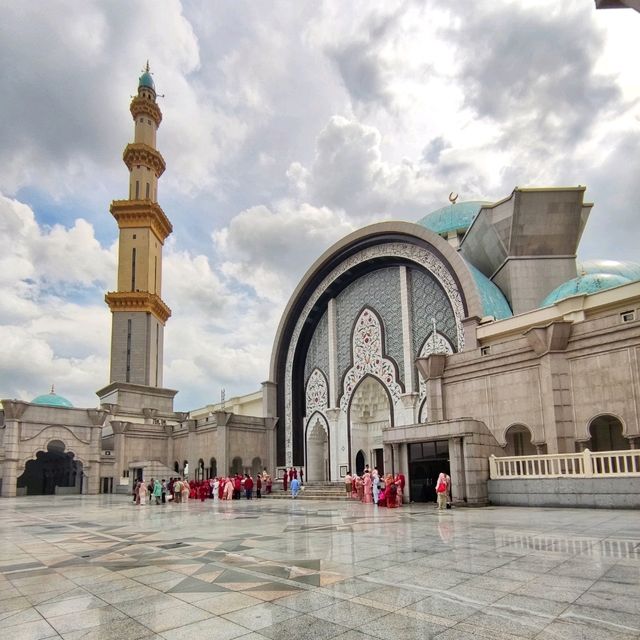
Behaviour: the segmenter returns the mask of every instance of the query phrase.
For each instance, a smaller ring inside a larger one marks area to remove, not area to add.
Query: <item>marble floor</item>
[[[640,638],[640,513],[632,511],[496,508],[437,511],[430,505],[412,505],[392,511],[358,503],[262,500],[134,507],[126,496],[4,498],[0,503],[0,637],[12,640],[56,638],[92,640],[275,639],[405,640],[535,639],[593,640]]]

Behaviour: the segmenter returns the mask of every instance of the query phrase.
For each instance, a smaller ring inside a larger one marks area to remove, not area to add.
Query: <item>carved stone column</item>
[[[2,497],[15,497],[17,486],[19,455],[20,421],[24,412],[27,407],[27,403],[19,401],[3,400],[2,403],[5,416],[4,451],[5,457],[3,467]]]
[[[442,382],[442,378],[446,363],[446,354],[434,353],[424,357],[417,357],[416,364],[426,383],[426,398],[429,422],[440,421],[446,419],[443,399]]]

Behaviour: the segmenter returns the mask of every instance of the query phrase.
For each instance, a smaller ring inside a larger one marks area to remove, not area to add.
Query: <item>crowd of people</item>
[[[153,504],[164,504],[168,502],[180,503],[199,498],[203,502],[208,499],[223,500],[253,499],[255,489],[255,497],[260,499],[264,493],[268,495],[272,492],[273,482],[265,467],[261,474],[256,474],[255,479],[250,475],[238,473],[224,477],[217,477],[200,481],[190,480],[180,477],[172,477],[168,481],[151,478],[148,483],[142,480],[135,481],[133,489],[133,500],[136,505]],[[383,507],[394,508],[402,506],[406,479],[402,473],[382,475],[375,466],[371,470],[367,464],[362,474],[347,472],[344,481],[348,498]],[[292,498],[296,498],[303,487],[303,469],[286,468],[281,479],[284,492],[291,491]],[[451,504],[451,478],[447,473],[441,473],[436,483],[437,504],[439,509],[449,508]]]
[[[394,475],[390,474],[382,475],[375,466],[372,470],[367,464],[362,474],[347,472],[345,479],[345,489],[348,497],[362,502],[390,508],[401,507],[403,500],[403,496],[406,480],[404,475],[400,473]]]
[[[217,477],[200,481],[191,480],[181,477],[171,477],[168,481],[151,478],[149,482],[138,480],[133,485],[133,500],[136,505],[153,504],[164,504],[168,502],[180,503],[195,499],[204,501],[208,499],[217,500],[236,500],[242,498],[251,499],[255,496],[258,500],[264,494],[272,493],[273,480],[265,468],[261,474],[256,474],[255,479],[250,475],[238,473],[224,477]]]

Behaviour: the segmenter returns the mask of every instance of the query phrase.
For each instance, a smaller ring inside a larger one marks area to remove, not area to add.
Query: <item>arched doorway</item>
[[[196,481],[200,481],[204,480],[205,470],[204,464],[204,460],[203,459],[199,459],[198,461],[198,465],[196,471],[196,475],[195,479]]]
[[[262,462],[260,457],[256,457],[252,460],[251,469],[251,475],[254,477],[260,474],[262,470]]]
[[[525,425],[512,425],[507,431],[505,437],[506,438],[505,455],[510,456],[520,456],[537,455],[536,447],[532,443],[532,435],[530,430]]]
[[[231,475],[243,474],[243,463],[241,457],[234,457],[232,461],[230,472]]]
[[[365,455],[363,451],[359,450],[356,455],[355,460],[355,464],[356,473],[359,477],[363,474],[365,466]]]
[[[217,477],[217,462],[215,457],[211,457],[210,459],[209,474],[209,478],[213,478]]]
[[[388,393],[382,383],[376,378],[372,376],[366,376],[359,384],[352,396],[349,408],[349,420],[350,450],[357,453],[350,463],[360,476],[366,463],[378,467],[379,473],[384,473],[383,462],[383,452],[382,429],[391,426],[391,407]],[[360,469],[358,454],[362,454],[361,467]]]
[[[590,448],[591,451],[605,451],[630,450],[630,445],[629,440],[623,436],[623,426],[620,420],[616,417],[611,415],[605,414],[594,419],[589,426],[589,432],[591,437]]]
[[[56,487],[67,488],[69,493],[82,493],[82,463],[74,459],[74,453],[65,451],[66,447],[62,441],[54,440],[47,445],[47,451],[38,451],[35,460],[31,460],[26,463],[24,473],[17,479],[17,488],[26,490],[27,495],[50,495],[56,493]]]
[[[314,420],[312,417],[312,424],[307,427],[306,475],[306,481],[317,481],[321,482],[329,479],[329,442],[328,433],[326,427],[318,415]]]
[[[187,460],[184,460],[183,463],[183,477],[186,479],[188,479],[189,471],[189,464]]]
[[[178,461],[174,461],[174,472],[177,474],[179,474],[180,470],[179,462]]]

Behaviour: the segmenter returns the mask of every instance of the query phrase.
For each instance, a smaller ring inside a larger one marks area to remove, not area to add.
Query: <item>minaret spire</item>
[[[162,113],[157,104],[155,86],[147,60],[145,70],[139,79],[137,95],[131,100],[130,109],[134,122],[134,141],[125,147],[123,159],[129,171],[129,197],[125,200],[113,200],[110,209],[119,226],[118,291],[106,293],[105,300],[112,311],[111,382],[124,382],[155,387],[162,387],[163,329],[171,312],[161,297],[162,249],[164,241],[172,231],[171,223],[157,202],[158,180],[165,169],[165,161],[156,147],[156,132],[162,120]]]

